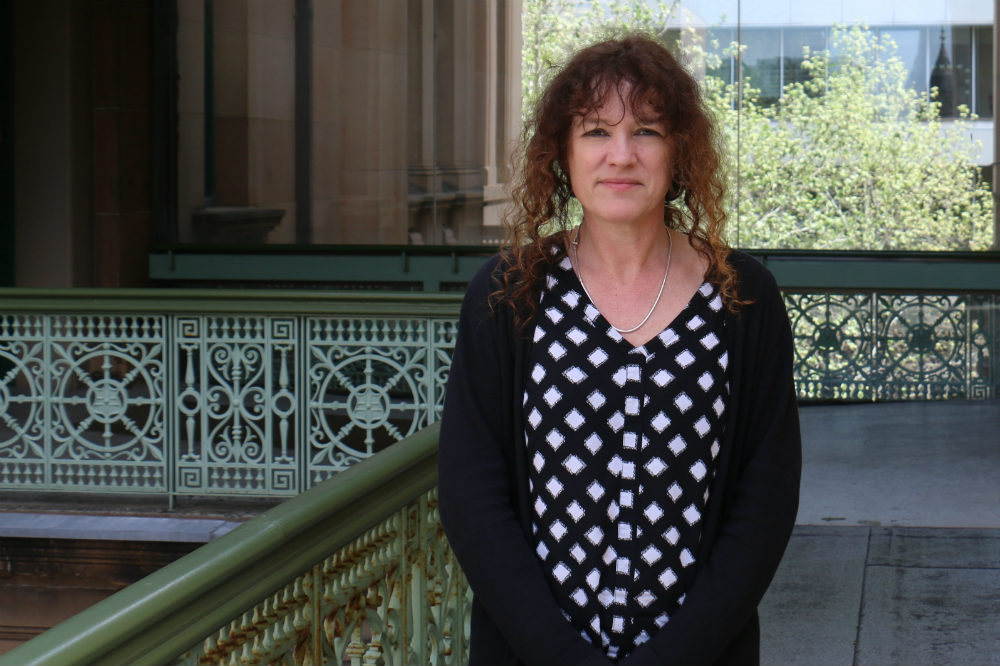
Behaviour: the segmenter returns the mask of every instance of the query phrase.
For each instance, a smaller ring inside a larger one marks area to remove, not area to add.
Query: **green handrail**
[[[0,666],[115,664],[168,664],[233,619],[330,554],[354,541],[357,536],[437,484],[438,425],[432,425],[233,530],[0,657]]]
[[[102,313],[155,312],[163,314],[188,313],[320,314],[362,316],[457,316],[462,298],[461,293],[428,293],[345,290],[341,291],[297,289],[119,288],[9,288],[0,288],[0,312],[49,313]]]

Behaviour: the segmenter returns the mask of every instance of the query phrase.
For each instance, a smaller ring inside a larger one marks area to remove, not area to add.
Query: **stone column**
[[[110,287],[143,286],[148,280],[148,257],[151,232],[151,138],[152,108],[151,17],[149,3],[142,0],[108,0],[91,4],[93,48],[92,72],[93,110],[93,183],[95,223],[94,262],[97,285]]]
[[[396,0],[341,0],[339,64],[335,81],[317,82],[317,99],[322,94],[319,89],[325,85],[333,85],[339,109],[339,153],[337,163],[338,182],[336,186],[340,223],[331,229],[321,227],[318,213],[314,242],[373,243],[407,243],[406,155],[408,118],[410,105],[407,95],[407,3]],[[320,190],[320,172],[316,171],[316,189]],[[316,33],[318,41],[321,28],[317,22]]]
[[[91,108],[89,101],[91,57],[87,6],[67,0],[39,4],[30,0],[15,0],[10,9],[12,43],[13,92],[13,178],[14,271],[15,285],[26,287],[93,286],[93,234]]]
[[[294,0],[274,0],[251,2],[244,0],[215,0],[215,50],[215,205],[224,208],[221,215],[229,221],[240,207],[274,210],[281,223],[268,234],[265,229],[256,239],[235,237],[231,240],[253,240],[273,242],[294,242],[295,236],[294,145]]]

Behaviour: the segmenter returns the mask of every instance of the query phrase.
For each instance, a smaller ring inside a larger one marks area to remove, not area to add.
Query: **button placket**
[[[629,610],[630,600],[633,596],[636,572],[638,512],[637,502],[640,492],[637,468],[640,457],[643,404],[647,357],[644,347],[630,349],[625,357],[624,374],[624,402],[621,409],[624,419],[621,439],[617,505],[616,560],[613,579],[614,585],[614,597],[613,612],[610,617],[612,632],[621,635],[627,633],[629,623],[626,619],[635,615]]]

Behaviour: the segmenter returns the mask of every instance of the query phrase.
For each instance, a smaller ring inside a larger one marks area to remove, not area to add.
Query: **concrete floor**
[[[1000,665],[1000,401],[987,401],[803,407],[801,411],[804,464],[798,524],[781,567],[762,604],[762,665],[880,665],[893,664]]]

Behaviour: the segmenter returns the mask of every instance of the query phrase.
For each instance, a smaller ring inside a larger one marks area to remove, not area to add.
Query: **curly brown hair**
[[[726,218],[723,206],[725,189],[720,171],[721,159],[715,127],[703,103],[698,83],[666,48],[647,35],[635,34],[600,42],[578,51],[545,88],[523,133],[512,194],[514,204],[508,212],[502,285],[494,295],[494,301],[505,300],[514,310],[519,327],[534,317],[545,274],[566,252],[558,238],[575,223],[570,214],[573,195],[567,165],[567,144],[573,120],[596,112],[610,93],[626,94],[624,101],[635,115],[648,103],[670,131],[673,150],[673,181],[664,201],[664,224],[689,234],[692,245],[708,259],[707,279],[718,286],[728,308],[735,311],[741,303],[736,294],[736,272],[726,261],[731,248],[722,239]]]

